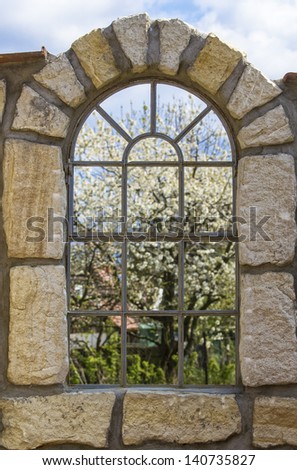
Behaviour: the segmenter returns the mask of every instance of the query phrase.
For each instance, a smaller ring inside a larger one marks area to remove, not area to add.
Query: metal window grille
[[[183,122],[172,132],[166,132],[160,123],[160,113],[158,87],[162,84],[155,79],[145,83],[150,90],[150,102],[146,104],[148,128],[134,135],[99,101],[88,115],[95,111],[111,132],[123,142],[114,152],[122,151],[121,158],[108,157],[100,146],[94,149],[90,141],[91,157],[86,152],[76,157],[76,141],[69,162],[69,237],[67,261],[68,279],[68,319],[71,369],[70,384],[88,384],[132,386],[186,387],[239,384],[238,351],[238,331],[239,327],[238,276],[236,237],[233,223],[235,202],[235,151],[225,123],[210,103],[198,96],[202,105],[190,122]],[[131,188],[139,175],[142,182],[155,178],[156,194],[161,184],[172,186],[176,211],[165,218],[161,211],[145,221],[145,229],[140,216],[131,222],[137,189]],[[227,189],[231,191],[228,226],[221,228],[219,219],[210,224],[210,228],[189,223],[192,215],[189,208],[199,208],[203,201],[189,199],[194,186],[206,184],[209,173],[211,177],[207,191],[210,202],[207,210],[212,210],[220,199],[215,174],[221,182],[230,175]],[[194,141],[210,114],[214,115],[223,129],[225,150],[224,157],[214,147],[209,155],[209,142],[200,142],[193,155],[183,143],[192,135]],[[84,196],[84,204],[78,211],[76,207],[88,181],[90,194],[96,202],[96,179],[106,192],[114,192],[114,199],[120,201],[117,214],[104,214],[101,209],[96,215],[96,222],[91,216],[98,208]],[[165,305],[160,299],[166,282],[158,271],[159,262],[154,270],[154,259],[170,253],[174,257],[170,282],[175,284],[167,287],[173,300]],[[137,284],[133,264],[138,259],[151,263],[147,276],[155,279],[153,287],[143,274],[144,281]],[[218,286],[215,300],[209,292],[217,277],[220,284],[230,271],[231,294],[222,288],[222,297]],[[138,293],[137,302],[133,297],[136,288],[152,289],[154,301],[144,301],[147,295],[146,289]],[[114,188],[104,181],[104,175],[115,175],[117,182]],[[143,155],[145,145],[154,150],[154,155]],[[90,289],[87,282],[92,283],[92,303],[87,301]],[[211,270],[211,284],[207,284],[207,270]],[[197,277],[197,294],[191,277]],[[230,294],[231,298],[225,305],[222,299]],[[92,264],[97,255],[96,269]],[[171,340],[163,338],[170,333]],[[206,265],[200,269],[196,263]],[[125,90],[133,92],[133,86]]]

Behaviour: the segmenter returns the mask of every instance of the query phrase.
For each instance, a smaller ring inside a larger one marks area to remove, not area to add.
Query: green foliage
[[[235,383],[235,319],[228,317],[217,317],[200,318],[194,317],[185,317],[186,340],[185,347],[185,361],[184,372],[186,384],[230,384]]]
[[[120,367],[120,335],[109,318],[99,319],[83,322],[85,321],[76,318],[72,323],[72,331],[74,332],[72,338],[72,349],[70,371],[70,377],[71,383],[77,384],[81,383],[90,384],[94,384],[98,383],[105,384],[114,384],[119,383]],[[96,347],[92,344],[96,338]]]
[[[128,383],[135,384],[161,384],[165,383],[165,377],[164,370],[160,367],[153,364],[148,361],[141,359],[140,355],[136,354],[128,354],[127,357],[128,366],[127,371],[127,379]]]

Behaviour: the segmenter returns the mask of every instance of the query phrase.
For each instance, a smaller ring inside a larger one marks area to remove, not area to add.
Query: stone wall
[[[75,41],[67,52],[58,56],[0,65],[0,140],[2,161],[0,231],[1,254],[0,375],[1,447],[9,449],[26,449],[43,447],[92,448],[208,448],[245,449],[275,447],[297,449],[296,417],[297,413],[297,351],[295,301],[296,179],[295,175],[297,92],[295,82],[270,81],[248,62],[244,54],[224,43],[213,34],[205,36],[179,20],[152,20],[144,14],[115,20],[108,28],[95,30]],[[96,101],[118,87],[137,80],[154,77],[175,82],[201,94],[214,104],[227,123],[238,159],[237,202],[241,294],[240,363],[242,386],[190,391],[176,390],[165,391],[113,389],[80,391],[67,387],[66,378],[68,368],[63,226],[56,222],[52,240],[48,240],[47,226],[42,223],[50,207],[55,217],[64,217],[66,208],[67,163],[77,126],[83,114]],[[265,240],[256,234],[254,223],[248,222],[251,207],[257,208],[257,218],[268,216]],[[36,237],[28,233],[27,220],[33,217]]]

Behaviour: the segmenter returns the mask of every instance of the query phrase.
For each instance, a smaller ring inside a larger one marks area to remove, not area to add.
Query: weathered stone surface
[[[6,85],[5,80],[0,80],[0,124],[2,121],[3,116],[6,100]]]
[[[63,266],[53,266],[48,265],[39,267],[21,266],[13,267],[10,271],[10,310],[8,366],[8,380],[15,384],[28,385],[35,384],[44,385],[58,383],[62,383],[65,379],[68,372],[68,359],[67,340],[65,271]]]
[[[96,29],[85,35],[74,42],[71,46],[78,58],[86,74],[90,78],[97,89],[101,87],[109,81],[117,77],[120,73],[117,67],[110,47],[105,37],[100,29]]]
[[[87,99],[86,98],[84,88],[77,78],[73,68],[65,54],[62,54],[50,62],[38,73],[34,75],[35,80],[42,84],[45,87],[56,93],[61,100],[70,106],[76,108]]]
[[[63,241],[63,226],[61,222],[50,220],[50,209],[52,209],[54,217],[64,217],[66,209],[66,194],[65,177],[63,171],[61,149],[58,147],[11,139],[5,142],[4,159],[4,169],[3,218],[9,257],[24,258],[51,258],[60,259],[63,255],[64,248]]]
[[[28,86],[24,85],[22,91],[21,95],[17,103],[15,116],[12,126],[12,130],[33,131],[45,135],[62,138],[66,136],[70,121],[69,117],[54,105],[49,103],[40,95]]]
[[[241,264],[255,266],[267,263],[278,265],[286,265],[293,260],[295,251],[296,233],[295,213],[296,205],[296,180],[294,168],[294,159],[291,155],[279,154],[278,155],[254,156],[245,157],[239,161],[238,174],[237,214],[239,218],[238,227],[239,236],[241,241],[239,245],[239,259]]]
[[[253,422],[253,442],[254,446],[264,448],[286,445],[297,446],[297,401],[295,398],[273,397],[260,397],[255,399]]]
[[[185,394],[173,392],[129,392],[125,395],[124,404],[123,431],[123,441],[125,445],[140,445],[147,441],[160,441],[181,444],[186,444],[207,442],[224,440],[235,433],[239,433],[241,428],[241,418],[239,409],[234,397],[229,395]]]
[[[242,274],[241,297],[241,326],[240,359],[243,384],[251,387],[272,384],[297,383],[297,351],[296,328],[294,281],[293,277],[290,273],[272,272],[254,275],[250,274]]]
[[[170,20],[163,20],[158,22],[160,33],[160,55],[159,70],[170,75],[175,75],[179,69],[180,55],[189,43],[193,29],[183,22],[177,19]]]
[[[187,73],[192,80],[202,86],[208,91],[213,94],[215,94],[231,74],[243,56],[241,52],[231,47],[212,34],[207,37],[204,47],[198,55],[193,65],[189,68]]]
[[[140,14],[133,16],[125,17],[117,20],[112,23],[114,31],[125,54],[131,61],[134,72],[143,72],[147,67],[148,34],[148,32],[151,22],[147,14]]]
[[[107,446],[107,440],[112,410],[115,399],[115,394],[111,392],[104,392],[96,393],[85,392],[83,393],[64,393],[59,395],[45,396],[34,396],[27,398],[14,398],[0,399],[0,408],[3,414],[2,422],[4,429],[0,439],[0,444],[8,449],[33,449],[48,444],[79,444],[92,446],[96,448],[103,448]]]
[[[289,124],[289,120],[285,113],[283,106],[280,105],[275,108],[264,115],[256,119],[250,124],[240,130],[237,137],[242,149],[250,147],[255,147],[267,145],[274,145],[292,142],[294,138]]]
[[[250,111],[255,108],[263,105],[282,93],[282,91],[275,83],[268,79],[258,70],[251,65],[248,65],[244,70],[242,75],[228,103],[227,108],[233,117],[240,119]]]

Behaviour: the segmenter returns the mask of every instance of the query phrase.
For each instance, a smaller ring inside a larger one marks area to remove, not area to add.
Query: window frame
[[[118,315],[119,313],[97,310],[71,310],[69,302],[70,292],[70,253],[71,241],[87,242],[93,239],[93,235],[81,237],[74,234],[72,225],[74,193],[73,191],[74,167],[112,166],[122,168],[124,184],[122,186],[122,216],[127,219],[127,187],[127,168],[132,167],[158,166],[165,167],[177,167],[179,171],[179,213],[184,217],[184,168],[189,167],[227,167],[232,168],[232,203],[233,223],[232,232],[228,233],[228,240],[234,242],[235,252],[235,308],[231,310],[200,310],[188,311],[184,309],[183,300],[184,280],[178,279],[179,303],[177,310],[167,311],[128,311],[127,304],[127,269],[123,271],[122,294],[122,309],[120,313],[122,317],[122,326],[126,332],[121,334],[121,375],[120,384],[114,384],[106,385],[102,384],[80,385],[80,387],[101,388],[119,387],[132,388],[182,388],[186,389],[215,388],[234,388],[241,385],[239,354],[239,329],[240,309],[238,240],[236,222],[236,191],[237,161],[234,140],[231,132],[228,123],[216,105],[203,95],[195,90],[172,80],[165,80],[161,78],[148,78],[140,80],[132,80],[128,83],[114,88],[98,96],[84,112],[81,116],[77,125],[72,142],[70,155],[67,163],[68,183],[68,237],[66,257],[67,263],[67,308],[69,356],[70,358],[70,316],[95,316]],[[235,318],[235,384],[213,385],[209,384],[189,385],[185,384],[183,378],[183,320],[186,315],[207,317],[214,316],[231,316]],[[178,346],[179,350],[178,371],[179,380],[177,385],[168,384],[164,385],[136,385],[128,384],[126,379],[127,371],[127,333],[127,316],[159,316],[178,316],[178,327],[179,333]],[[74,151],[78,135],[84,123],[93,110],[97,111],[127,142],[122,161],[84,161],[74,160]],[[150,132],[141,134],[132,139],[126,132],[100,105],[105,100],[119,91],[138,85],[139,84],[150,84],[151,88],[151,127]],[[178,142],[206,116],[210,111],[213,111],[226,132],[230,146],[232,159],[228,161],[201,162],[184,161]],[[157,99],[157,84],[170,85],[184,90],[200,99],[206,106],[199,115],[180,132],[176,138],[172,138],[165,134],[156,131]],[[170,143],[174,148],[178,157],[178,162],[132,161],[128,162],[128,156],[133,147],[143,140],[152,137],[159,138]],[[216,242],[222,241],[222,235],[218,232],[199,232],[190,241],[197,242]],[[123,265],[127,268],[127,242],[136,240],[125,230],[124,234],[113,235],[115,241],[122,242]],[[179,246],[179,272],[182,271],[180,264],[184,262],[184,249],[180,248],[183,244],[185,238],[181,236]],[[173,241],[167,238],[162,233],[159,240],[166,241]],[[146,239],[146,241],[156,241],[155,237]],[[107,235],[97,234],[104,239]],[[139,240],[139,234],[135,237]],[[69,384],[72,388],[75,384]]]

